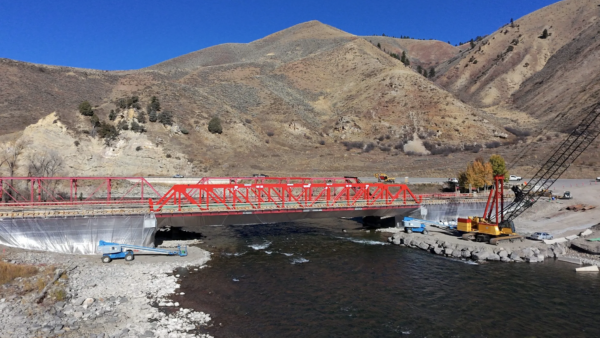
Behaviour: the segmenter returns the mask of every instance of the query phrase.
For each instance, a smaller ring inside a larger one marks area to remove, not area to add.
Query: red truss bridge
[[[353,177],[308,178],[302,177],[207,177],[200,179],[123,177],[0,177],[0,217],[12,218],[111,215],[129,215],[154,213],[156,217],[217,216],[263,214],[287,214],[317,211],[355,214],[359,210],[364,215],[370,215],[369,211],[384,211],[388,213],[400,209],[416,209],[422,204],[441,204],[459,201],[481,202],[469,194],[413,194],[406,184],[365,183]]]

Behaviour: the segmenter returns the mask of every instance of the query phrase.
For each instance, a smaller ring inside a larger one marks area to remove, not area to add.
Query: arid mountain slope
[[[434,68],[443,63],[458,56],[461,50],[466,50],[467,47],[455,47],[445,42],[434,40],[424,40],[402,39],[384,36],[364,36],[363,38],[375,45],[379,44],[384,51],[388,53],[394,53],[400,56],[404,50],[408,57],[413,68],[419,65],[427,69]]]
[[[414,41],[380,37],[381,49],[375,43],[315,21],[298,25],[247,44],[227,44],[204,49],[140,70],[108,72],[38,65],[8,60],[0,61],[0,105],[0,118],[6,122],[0,132],[0,140],[19,137],[28,144],[27,157],[40,151],[62,153],[66,164],[62,175],[106,172],[114,175],[166,175],[176,170],[185,175],[246,175],[255,172],[284,175],[370,174],[385,170],[394,175],[453,176],[476,156],[486,156],[498,152],[511,157],[532,141],[509,133],[503,127],[508,124],[518,125],[524,119],[537,120],[520,111],[504,115],[492,114],[463,102],[441,87],[389,55],[393,48],[407,51],[412,63],[427,67],[461,58],[460,49],[438,41]],[[172,112],[173,123],[141,122],[153,95],[160,100],[161,112]],[[80,114],[77,107],[85,99],[92,103],[98,122]],[[220,135],[209,132],[208,125],[212,117],[220,117],[223,131]],[[100,131],[112,128],[121,129],[114,141],[100,140]],[[134,97],[139,100],[137,107],[124,109],[118,99]],[[143,125],[144,133],[132,132],[134,123]],[[542,145],[553,145],[561,139],[557,136]],[[538,159],[534,155],[527,164],[532,166]],[[26,129],[43,117],[47,118]],[[19,170],[27,170],[25,162]]]
[[[568,122],[554,128],[567,128],[578,120],[579,112],[584,108],[600,101],[600,19],[592,25],[583,31],[573,40],[565,45],[550,58],[543,69],[526,80],[513,95],[514,104],[518,108],[544,121],[554,118],[558,114],[565,114]]]
[[[461,58],[446,63],[436,69],[438,75],[436,82],[465,101],[480,107],[487,107],[511,102],[511,95],[517,91],[523,82],[541,70],[555,53],[585,30],[595,25],[600,15],[599,2],[590,0],[564,0],[536,11],[502,27],[497,31],[477,42],[473,48],[462,54]],[[546,29],[549,35],[545,38],[540,38]]]

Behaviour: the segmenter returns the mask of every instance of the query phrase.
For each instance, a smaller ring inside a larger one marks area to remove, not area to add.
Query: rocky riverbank
[[[116,260],[109,264],[101,263],[99,256],[83,256],[27,251],[10,248],[3,248],[2,260],[11,263],[38,266],[39,273],[28,278],[18,278],[0,287],[0,337],[190,337],[211,337],[202,333],[202,327],[210,324],[210,315],[182,308],[167,297],[179,293],[179,275],[172,273],[177,268],[187,269],[189,273],[197,273],[210,258],[210,252],[190,246],[187,257],[172,257],[164,256],[150,257],[138,256],[131,262]],[[35,300],[40,296],[42,288],[48,290],[39,303]]]
[[[582,264],[600,265],[597,255],[581,252],[571,246],[571,242],[553,244],[549,245],[536,241],[526,240],[513,243],[503,243],[497,246],[481,243],[465,241],[440,229],[430,229],[429,235],[417,234],[407,234],[399,228],[390,228],[388,229],[379,229],[379,231],[393,233],[388,239],[390,243],[402,246],[421,249],[435,254],[458,259],[472,260],[478,262],[486,261],[519,262],[537,263],[549,258],[567,257],[580,259]]]

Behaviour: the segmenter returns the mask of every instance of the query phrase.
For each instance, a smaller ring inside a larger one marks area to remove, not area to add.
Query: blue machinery
[[[107,242],[100,240],[98,248],[102,255],[102,262],[109,263],[114,259],[119,259],[123,258],[127,261],[131,261],[134,259],[134,255],[140,254],[161,255],[172,255],[187,256],[187,245],[183,246],[179,245],[176,251],[164,249],[155,248],[140,246]]]

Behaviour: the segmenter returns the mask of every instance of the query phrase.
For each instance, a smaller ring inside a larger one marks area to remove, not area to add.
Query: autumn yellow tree
[[[477,158],[476,160],[470,163],[465,170],[458,173],[459,184],[461,187],[466,188],[471,187],[478,190],[481,188],[491,185],[493,182],[493,172],[492,165],[488,162],[484,162],[483,158]]]

